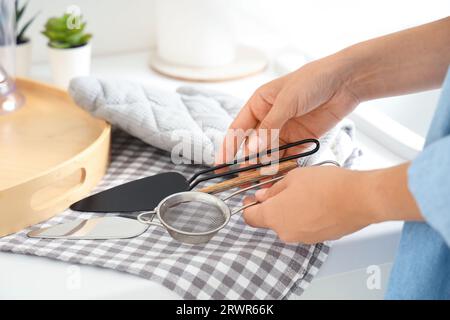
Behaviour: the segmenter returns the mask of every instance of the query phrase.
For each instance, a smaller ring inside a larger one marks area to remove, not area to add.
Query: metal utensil
[[[259,203],[256,201],[233,210],[232,211],[225,202],[235,196],[247,191],[267,184],[274,183],[284,178],[284,175],[282,175],[237,191],[221,199],[217,196],[206,193],[194,191],[181,192],[169,196],[162,200],[153,211],[141,213],[137,218],[142,223],[165,228],[172,238],[180,242],[191,244],[196,244],[207,243],[218,232],[226,226],[233,215]],[[325,161],[315,165],[331,164],[339,166],[335,161]]]
[[[167,172],[129,182],[98,193],[90,196],[75,203],[70,207],[72,210],[88,212],[133,212],[153,210],[162,199],[172,194],[185,191],[190,191],[200,183],[213,179],[227,176],[271,165],[274,163],[260,163],[244,167],[229,170],[223,173],[207,174],[209,173],[241,163],[260,157],[260,154],[254,154],[228,164],[224,164],[198,171],[188,179],[178,172]],[[318,151],[320,147],[319,141],[315,139],[306,139],[284,145],[280,147],[267,151],[268,155],[280,151],[297,146],[308,144],[314,144],[313,148],[300,153],[282,158],[277,161],[280,163],[311,155]],[[219,192],[247,182],[252,182],[257,180],[260,175],[251,174],[249,175],[236,178],[226,181],[221,184],[217,184],[215,188],[208,187],[198,190],[203,192],[212,193]]]
[[[194,191],[182,192],[168,196],[159,203],[155,210],[139,214],[137,218],[125,217],[114,217],[108,216],[69,222],[46,228],[34,230],[28,233],[28,237],[35,238],[79,240],[99,240],[132,238],[142,234],[152,225],[165,228],[173,238],[184,243],[197,244],[208,242],[218,231],[225,227],[233,215],[257,203],[251,203],[232,211],[226,204],[227,200],[239,194],[262,185],[275,182],[283,178],[283,175],[237,191],[222,199],[210,194]],[[314,166],[328,164],[339,166],[335,161],[325,161]]]
[[[226,226],[233,215],[244,210],[249,207],[259,202],[253,202],[238,208],[232,211],[227,205],[226,201],[235,196],[244,192],[269,183],[273,183],[285,177],[281,176],[269,180],[237,191],[222,199],[216,196],[202,192],[192,191],[182,192],[174,194],[163,199],[154,211],[142,213],[138,216],[138,220],[144,224],[152,225],[165,228],[172,238],[180,242],[191,244],[197,244],[206,243],[219,231]]]
[[[192,244],[206,243],[221,229],[225,227],[232,215],[256,203],[249,204],[231,212],[225,201],[236,195],[259,186],[280,180],[284,176],[280,176],[275,178],[237,191],[223,199],[213,195],[196,191],[190,191],[173,194],[163,199],[154,211],[141,213],[137,218],[118,216],[99,217],[68,222],[50,227],[33,230],[26,235],[31,238],[85,240],[126,239],[136,237],[142,234],[152,225],[165,228],[173,238],[181,242]],[[189,210],[187,203],[202,206],[195,208],[198,210]],[[180,204],[184,207],[174,207]]]
[[[56,225],[51,227],[43,228],[34,230],[28,233],[28,237],[33,238],[63,239],[84,240],[100,239],[104,240],[111,239],[121,239],[137,237],[143,233],[148,229],[148,225],[143,224],[134,218],[117,216],[107,216],[103,217],[100,217],[88,219],[73,221]]]

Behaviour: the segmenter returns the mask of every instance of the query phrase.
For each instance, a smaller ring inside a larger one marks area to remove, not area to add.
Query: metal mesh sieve
[[[193,244],[206,243],[222,228],[227,224],[231,216],[230,208],[220,199],[207,193],[190,191],[191,192],[183,192],[172,195],[164,199],[156,209],[157,221],[153,221],[154,215],[146,220],[145,213],[138,218],[141,222],[159,225],[165,227],[171,236],[180,242]]]
[[[227,221],[227,217],[219,206],[214,203],[204,201],[194,200],[174,204],[170,206],[164,206],[160,211],[160,221],[178,231],[189,233],[205,233],[223,226]]]

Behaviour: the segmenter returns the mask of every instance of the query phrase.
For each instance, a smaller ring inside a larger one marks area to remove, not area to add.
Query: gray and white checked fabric
[[[25,235],[32,229],[49,226],[82,218],[90,218],[101,214],[75,212],[68,210],[41,224],[0,239],[0,250],[21,254],[41,256],[77,264],[86,264],[130,273],[161,284],[177,293],[180,297],[188,299],[273,299],[292,298],[301,294],[311,281],[326,258],[329,248],[326,244],[306,245],[288,245],[280,242],[272,231],[252,228],[246,225],[240,215],[235,215],[227,226],[218,233],[209,243],[202,245],[189,245],[180,243],[172,239],[165,230],[153,226],[138,238],[102,241],[82,240],[56,240],[30,239]],[[169,160],[167,153],[146,144],[121,131],[114,131],[110,168],[95,192],[132,180],[164,171],[177,170],[188,176],[197,168],[183,165],[175,166]],[[240,205],[241,199],[230,200],[229,205],[233,207]]]

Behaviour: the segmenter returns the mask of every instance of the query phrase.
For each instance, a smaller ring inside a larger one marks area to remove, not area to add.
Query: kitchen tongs
[[[285,172],[297,166],[296,162],[292,160],[312,155],[320,149],[320,142],[316,139],[305,139],[294,142],[266,151],[244,157],[231,162],[200,170],[195,173],[187,180],[180,172],[170,172],[162,173],[129,182],[98,193],[81,200],[73,204],[70,208],[76,211],[99,212],[135,212],[153,210],[161,200],[170,195],[179,192],[192,190],[199,184],[213,179],[234,176],[240,173],[246,172],[246,173],[213,185],[214,186],[207,186],[197,191],[212,193],[220,192],[234,187],[264,179],[265,175],[257,169],[264,167],[277,165],[277,171],[280,173]],[[244,167],[232,168],[231,167],[238,164],[242,164],[254,159],[294,147],[309,144],[315,145],[305,149],[305,151],[279,159],[261,163],[252,164]],[[222,172],[214,173],[219,169],[231,168]]]

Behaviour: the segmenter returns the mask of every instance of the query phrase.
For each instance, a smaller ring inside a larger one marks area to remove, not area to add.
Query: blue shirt
[[[438,106],[428,133],[424,149],[420,155],[412,162],[408,173],[409,187],[426,222],[405,222],[397,255],[390,277],[389,285],[386,295],[386,299],[450,299],[450,68],[444,82]]]

